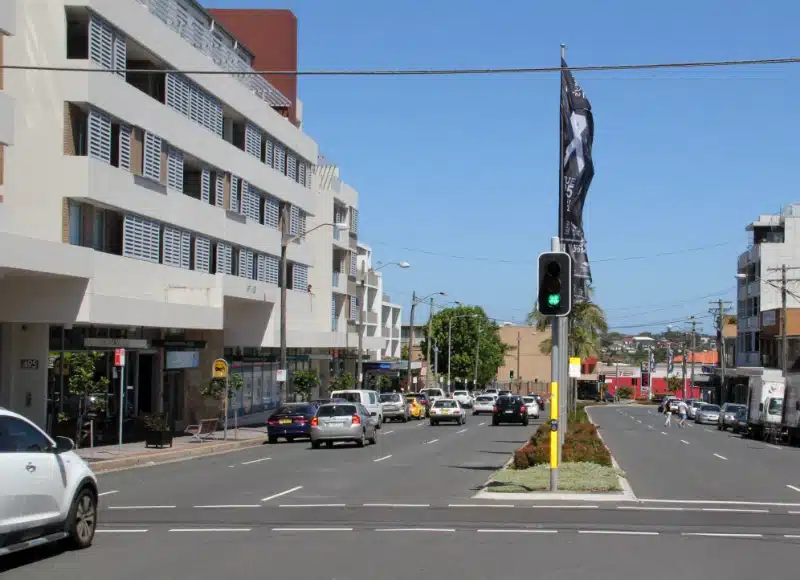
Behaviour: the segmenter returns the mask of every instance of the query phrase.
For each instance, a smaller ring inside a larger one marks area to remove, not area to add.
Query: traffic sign
[[[119,367],[125,367],[125,357],[126,359],[125,349],[121,348],[114,349],[114,366]]]
[[[581,359],[578,357],[569,357],[569,378],[580,378],[581,374]]]
[[[216,359],[213,364],[213,377],[217,379],[224,379],[228,377],[228,362],[224,359]]]

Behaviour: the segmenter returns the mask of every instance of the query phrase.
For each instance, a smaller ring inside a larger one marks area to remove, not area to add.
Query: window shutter
[[[222,242],[217,242],[216,249],[216,273],[227,274],[231,274],[232,256],[232,247],[229,245]]]
[[[255,279],[254,264],[255,255],[253,250],[247,249],[246,252],[246,277],[249,279]]]
[[[88,151],[90,156],[94,158],[110,164],[111,160],[111,121],[109,117],[95,109],[90,109],[88,117]]]
[[[290,208],[290,216],[289,233],[292,235],[297,235],[299,227],[299,207],[292,205]]]
[[[312,188],[312,173],[313,175],[312,166],[309,164],[305,164],[306,169],[305,170],[305,181],[304,185],[308,188]]]
[[[126,38],[124,35],[117,31],[115,31],[113,41],[113,54],[115,74],[124,79],[126,78],[127,55]]]
[[[210,272],[210,240],[207,238],[197,236],[194,241],[194,269],[206,273]]]
[[[203,168],[201,171],[201,202],[209,203],[210,199],[211,179],[211,171],[207,168]]]
[[[305,185],[306,173],[306,164],[302,161],[300,161],[297,168],[298,172],[297,179],[298,183]]]
[[[182,100],[183,96],[180,77],[174,73],[166,73],[166,88],[165,93],[167,106],[179,112],[182,112]]]
[[[287,154],[287,176],[294,181],[297,181],[297,159],[295,155],[291,152]]]
[[[260,159],[261,153],[261,141],[262,137],[261,132],[258,128],[251,123],[247,122],[245,126],[245,151],[250,154]]]
[[[351,252],[350,255],[350,276],[356,276],[357,274],[357,257],[355,253],[356,252]]]
[[[277,229],[279,227],[280,215],[280,201],[271,196],[265,196],[264,203],[264,225]]]
[[[181,267],[181,231],[175,227],[169,226],[164,226],[163,232],[162,261],[163,264],[175,267]]]
[[[89,56],[92,61],[103,68],[112,70],[114,61],[113,30],[105,21],[96,16],[92,15],[89,22]]]
[[[349,317],[348,315],[349,320],[355,320],[357,312],[357,298],[354,296],[349,296]]]
[[[179,87],[180,93],[179,110],[186,118],[191,118],[191,101],[192,83],[182,75],[177,78],[179,78]]]
[[[224,208],[224,183],[225,173],[220,171],[215,171],[215,190],[216,194],[215,199],[215,206],[220,208]]]
[[[265,150],[264,163],[269,166],[273,168],[274,160],[273,150],[274,151],[273,141],[267,137],[264,137],[264,148]]]
[[[184,269],[191,269],[192,243],[192,236],[190,232],[186,231],[181,231],[180,246],[180,267]]]
[[[351,208],[350,217],[350,229],[352,233],[357,234],[358,230],[358,210],[354,208]]]
[[[152,133],[145,132],[144,143],[143,175],[156,181],[160,181],[161,177],[161,160],[162,142],[160,137]]]
[[[231,173],[230,182],[230,189],[229,210],[239,213],[240,204],[239,199],[239,178]]]
[[[189,118],[193,121],[199,124],[203,124],[203,115],[202,111],[204,96],[198,87],[192,82],[189,86]]]
[[[170,146],[167,153],[167,186],[180,192],[183,192],[184,166],[184,156],[182,151]]]
[[[248,278],[247,261],[247,250],[241,247],[238,251],[238,261],[237,274],[239,277]]]
[[[302,292],[308,292],[308,266],[301,264],[293,264],[293,289]]]
[[[259,221],[260,214],[260,210],[259,206],[260,202],[260,196],[257,189],[251,185],[246,181],[242,180],[242,194],[244,198],[245,205],[244,210],[247,217],[257,222]]]
[[[278,143],[274,143],[273,162],[273,168],[283,174],[287,173],[286,172],[286,150],[284,146]]]
[[[263,282],[267,281],[266,280],[266,271],[265,256],[262,254],[256,254],[256,280]]]
[[[304,236],[306,232],[306,227],[307,213],[300,209],[298,219],[298,235]]]
[[[279,258],[271,255],[265,255],[264,260],[265,282],[272,284],[278,285],[279,281]]]
[[[123,225],[123,256],[138,259],[155,263],[159,263],[160,247],[160,226],[157,222],[136,216],[132,215],[125,215]]]
[[[332,295],[332,307],[331,311],[332,319],[332,330],[336,331],[338,327],[338,322],[336,312],[336,297]]]
[[[119,164],[120,168],[130,171],[131,169],[131,151],[132,129],[130,125],[124,124],[120,124],[119,143]]]

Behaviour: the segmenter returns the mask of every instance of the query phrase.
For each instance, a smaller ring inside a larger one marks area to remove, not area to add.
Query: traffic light
[[[547,252],[539,255],[538,266],[539,291],[538,296],[538,308],[540,313],[546,316],[562,317],[570,314],[572,294],[571,290],[572,276],[572,266],[569,254],[562,252]]]

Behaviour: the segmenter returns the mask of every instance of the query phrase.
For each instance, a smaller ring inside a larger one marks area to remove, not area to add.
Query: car
[[[605,392],[603,395],[603,401],[607,403],[614,403],[616,400],[614,395],[609,392]]]
[[[476,397],[472,412],[473,415],[478,415],[482,413],[493,413],[494,404],[497,398],[495,394],[484,394]]]
[[[681,399],[677,398],[672,398],[666,403],[667,407],[670,412],[677,413],[679,410],[679,406],[681,402]]]
[[[377,412],[370,412],[362,403],[340,403],[326,404],[319,407],[311,422],[311,449],[318,449],[323,442],[328,447],[333,447],[335,442],[354,442],[360,447],[364,447],[367,441],[374,445],[377,441],[377,434],[378,416]]]
[[[512,392],[509,390],[500,390],[496,393],[498,397],[503,396],[508,396],[512,395]]]
[[[319,405],[312,403],[288,403],[278,408],[267,420],[267,427],[268,443],[273,444],[277,443],[279,438],[285,438],[288,443],[297,438],[310,438],[311,420],[315,415]]]
[[[464,408],[472,408],[473,404],[473,399],[469,392],[465,390],[458,390],[453,392],[453,398]]]
[[[405,397],[406,403],[409,413],[411,419],[419,420],[425,418],[426,412],[425,406],[421,404],[419,400],[415,394],[407,394]]]
[[[528,416],[538,419],[540,416],[540,407],[535,397],[533,396],[523,396],[523,401],[527,409]]]
[[[385,393],[380,395],[380,402],[384,421],[390,420],[399,420],[406,423],[409,419],[410,415],[409,409],[404,397],[399,393]]]
[[[462,426],[466,421],[466,413],[455,399],[439,398],[433,404],[431,408],[430,421],[430,426],[435,426],[442,422],[454,422]]]
[[[496,426],[502,423],[519,423],[526,427],[529,423],[529,419],[527,409],[522,398],[518,396],[505,396],[498,397],[494,404],[492,420],[492,425]]]
[[[345,390],[334,391],[330,393],[332,398],[344,399],[350,402],[360,404],[367,408],[370,413],[376,413],[378,418],[377,428],[380,429],[383,421],[383,412],[378,393],[373,390],[349,389]]]
[[[695,420],[696,416],[697,410],[706,403],[702,400],[693,400],[688,406],[688,417]]]
[[[543,396],[540,394],[536,394],[532,395],[536,400],[539,406],[541,412],[544,410],[545,404]]]
[[[437,399],[442,398],[446,398],[444,391],[440,388],[427,388],[420,391],[420,393],[425,395],[428,400],[432,403],[436,401]]]
[[[709,423],[714,424],[718,423],[720,408],[718,405],[710,404],[703,404],[696,412],[695,422],[699,424]]]
[[[84,549],[91,546],[96,532],[99,494],[97,479],[91,468],[74,450],[74,441],[64,437],[51,438],[35,424],[22,415],[0,408],[0,465],[2,497],[0,504],[0,556],[39,545],[65,541],[74,549]]]
[[[725,402],[722,406],[719,413],[718,430],[726,430],[730,427],[732,427],[736,414],[741,409],[746,409],[746,406],[742,404],[729,403]]]
[[[740,433],[746,436],[749,432],[748,419],[748,411],[746,406],[743,406],[736,411],[733,421],[731,423],[731,428],[733,433]]]

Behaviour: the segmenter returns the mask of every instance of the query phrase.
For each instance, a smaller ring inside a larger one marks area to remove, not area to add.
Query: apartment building
[[[109,414],[113,414],[114,389],[122,382],[128,390],[126,417],[145,412],[166,412],[178,427],[217,414],[218,406],[199,395],[211,377],[212,360],[225,356],[245,382],[233,405],[238,413],[256,412],[276,402],[282,244],[286,244],[289,369],[317,368],[324,384],[356,342],[352,305],[355,301],[358,228],[358,193],[340,180],[338,167],[320,157],[317,143],[302,131],[301,103],[252,70],[273,51],[289,50],[296,63],[296,20],[288,19],[287,46],[254,41],[261,53],[247,47],[253,38],[239,38],[193,0],[1,0],[0,29],[5,35],[1,56],[8,64],[78,68],[78,72],[5,70],[0,98],[0,144],[11,142],[10,101],[19,131],[3,155],[0,215],[4,248],[0,273],[0,404],[22,411],[44,426],[67,402],[63,365],[52,364],[63,352],[88,349],[102,353],[109,376],[114,376],[110,355],[115,347],[129,350],[122,381],[112,380]],[[382,339],[369,341],[364,348],[384,349]],[[205,70],[228,74],[208,75],[176,72]]]
[[[0,204],[3,200],[4,174],[4,162],[5,148],[12,144],[14,139],[14,124],[13,99],[4,89],[4,69],[0,69]],[[9,2],[0,3],[0,64],[4,63],[4,47],[7,36],[13,35],[16,29],[16,9],[14,0]]]
[[[381,347],[369,353],[371,360],[379,361],[385,359],[400,358],[400,348],[401,306],[390,301],[390,297],[384,295],[384,271],[378,271],[387,266],[409,267],[406,263],[373,263],[373,253],[371,248],[364,244],[358,243],[357,267],[358,290],[356,308],[361,310],[363,326],[362,331],[364,338],[380,339],[382,343]]]
[[[780,323],[781,295],[780,272],[774,270],[785,264],[789,268],[800,267],[800,204],[792,204],[777,214],[760,215],[757,220],[748,225],[746,229],[752,236],[750,248],[738,257],[737,325],[736,366],[754,366],[779,367],[781,358],[781,338],[784,333]],[[800,357],[800,301],[793,290],[797,284],[791,281],[787,298],[787,330],[789,337],[789,358],[792,367]],[[796,280],[798,270],[788,270],[787,278]]]

